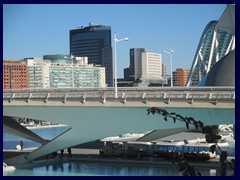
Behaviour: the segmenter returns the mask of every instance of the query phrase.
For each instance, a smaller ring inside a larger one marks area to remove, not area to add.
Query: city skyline
[[[117,43],[118,77],[123,77],[123,69],[129,67],[129,50],[132,48],[144,48],[153,52],[161,53],[163,58],[163,63],[167,64],[167,69],[168,75],[170,70],[170,56],[161,52],[164,50],[174,49],[173,60],[173,71],[179,67],[191,68],[192,62],[202,33],[206,25],[212,20],[218,20],[226,8],[226,4],[179,4],[175,5],[155,4],[129,4],[113,5],[107,4],[89,5],[85,4],[71,5],[50,5],[30,5],[24,4],[20,5],[3,5],[3,58],[7,60],[18,60],[29,57],[41,57],[47,54],[69,54],[69,31],[82,26],[87,26],[91,22],[96,25],[100,24],[112,27],[112,40],[113,38],[113,33],[117,32],[117,38],[129,37],[129,41],[124,43]]]

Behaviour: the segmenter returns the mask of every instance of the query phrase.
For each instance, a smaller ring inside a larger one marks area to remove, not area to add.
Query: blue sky
[[[128,42],[121,42],[117,43],[118,77],[123,77],[123,68],[129,67],[129,48],[144,48],[160,54],[164,50],[174,49],[173,60],[173,70],[183,67],[187,68],[191,68],[196,49],[203,31],[208,22],[219,19],[226,8],[226,4],[132,4],[120,4],[122,5],[102,4],[95,5],[89,4],[73,4],[69,5],[65,4],[45,4],[25,4],[11,5],[5,4],[3,7],[3,58],[8,59],[19,60],[28,57],[41,57],[48,54],[69,54],[69,30],[83,26],[87,26],[91,22],[96,25],[100,24],[104,25],[111,26],[112,32],[116,32],[119,39],[126,37],[130,38]],[[169,55],[163,54],[163,63],[167,64],[169,74],[170,65],[169,61],[170,59]]]

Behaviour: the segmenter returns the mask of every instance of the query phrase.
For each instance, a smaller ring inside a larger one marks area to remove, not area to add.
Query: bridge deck
[[[28,101],[42,101],[46,102],[51,101],[60,101],[66,103],[67,101],[74,102],[81,102],[85,103],[86,101],[91,102],[121,102],[125,103],[130,102],[163,102],[167,103],[174,102],[186,102],[190,103],[199,102],[208,102],[216,104],[220,102],[224,103],[228,102],[231,103],[235,103],[235,87],[190,87],[192,88],[185,87],[167,88],[118,88],[118,98],[115,98],[115,93],[112,88],[98,89],[45,89],[23,90],[5,90],[3,93],[3,100],[6,101],[12,102],[13,100],[30,102]]]

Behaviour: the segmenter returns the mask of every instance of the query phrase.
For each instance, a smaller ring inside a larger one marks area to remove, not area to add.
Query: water
[[[228,155],[228,156],[235,157],[235,143],[232,142],[231,144],[230,142],[228,147],[221,147],[222,152],[223,151],[227,151]]]
[[[172,166],[167,167],[147,165],[131,164],[102,163],[70,162],[68,163],[60,163],[53,165],[44,166],[38,167],[28,170],[18,169],[12,172],[5,172],[4,175],[11,176],[182,176],[182,173],[176,168]],[[216,169],[196,168],[196,172],[201,172],[202,176],[216,176],[217,171]]]
[[[3,175],[8,176],[181,176],[182,174],[178,169],[172,166],[170,167],[151,165],[129,164],[105,163],[77,162],[61,163],[62,162],[52,165],[36,167],[32,169],[17,169],[12,172],[3,172]],[[37,147],[41,144],[32,141],[15,136],[6,134],[3,134],[3,149],[16,149],[16,145],[18,145],[20,140],[22,139],[24,143],[24,148]],[[51,139],[57,136],[68,129],[68,127],[51,127],[53,128],[37,129],[32,129],[33,132],[46,139]],[[218,173],[216,169],[198,168],[197,167],[196,172],[201,172],[202,175],[207,176],[214,176]],[[228,147],[221,148],[227,151],[229,156],[235,156],[235,144],[233,143]]]
[[[19,144],[20,140],[23,140],[24,144],[24,148],[36,147],[40,147],[41,145],[42,144],[29,140],[16,136],[3,133],[3,149],[16,149],[16,146]],[[31,131],[32,131],[41,137],[45,139],[51,140],[52,139],[65,131],[70,127],[66,126],[62,126],[60,127],[55,127],[40,129],[31,129]]]

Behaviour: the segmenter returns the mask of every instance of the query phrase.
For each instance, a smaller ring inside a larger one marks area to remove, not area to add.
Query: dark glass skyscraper
[[[81,57],[86,56],[88,57],[88,62],[91,63],[95,64],[100,65],[105,68],[106,74],[106,82],[110,87],[113,86],[113,60],[112,56],[111,35],[111,28],[110,26],[98,25],[94,25],[90,22],[89,26],[78,29],[70,30],[70,54]]]
[[[137,78],[141,78],[142,74],[142,52],[145,52],[145,49],[143,48],[133,48],[131,49],[130,50],[130,64],[129,68],[125,68],[124,71],[124,79],[126,80],[133,81],[137,79]]]

